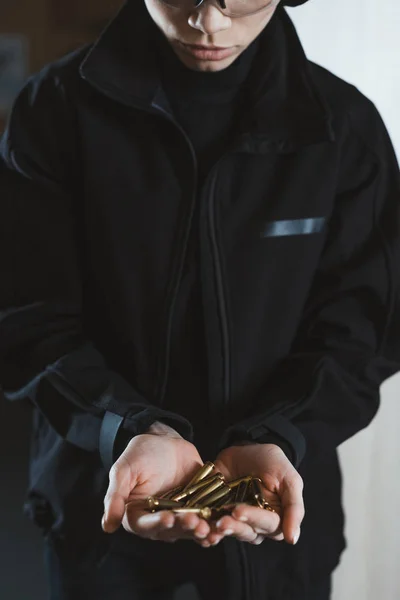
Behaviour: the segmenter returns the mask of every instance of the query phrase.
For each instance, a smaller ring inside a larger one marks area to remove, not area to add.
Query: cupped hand
[[[214,545],[227,535],[232,535],[240,540],[254,544],[260,544],[267,537],[277,541],[284,540],[291,544],[296,544],[300,534],[300,528],[305,512],[302,494],[303,488],[303,482],[301,477],[279,446],[272,444],[249,444],[229,447],[220,453],[215,462],[216,468],[223,473],[228,481],[247,475],[252,475],[261,479],[263,483],[263,494],[265,498],[277,512],[273,512],[243,503],[237,506],[230,516],[224,516],[213,526],[210,535],[206,538],[210,544]]]
[[[149,496],[159,496],[168,491],[189,480],[204,463],[194,445],[184,439],[172,429],[166,426],[156,426],[147,433],[134,437],[110,470],[109,485],[104,501],[104,514],[102,524],[103,530],[108,533],[113,533],[122,525],[126,531],[144,538],[171,542],[180,539],[205,539],[210,532],[210,525],[196,514],[176,515],[170,511],[151,513],[143,509],[145,499]]]

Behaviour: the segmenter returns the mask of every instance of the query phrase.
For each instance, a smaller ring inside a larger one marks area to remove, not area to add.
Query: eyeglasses
[[[279,0],[160,0],[162,3],[174,8],[186,11],[190,11],[201,6],[204,1],[210,1],[225,15],[232,18],[237,18],[252,15],[262,11],[268,8],[273,8],[278,4]]]

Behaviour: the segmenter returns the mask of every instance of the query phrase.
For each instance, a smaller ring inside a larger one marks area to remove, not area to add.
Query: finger
[[[134,502],[127,505],[127,523],[124,522],[125,529],[142,537],[148,538],[161,541],[168,541],[182,539],[196,539],[195,532],[198,528],[202,535],[202,539],[206,538],[210,530],[208,523],[194,514],[186,515],[176,515],[170,511],[162,511],[151,514],[137,509]]]
[[[256,533],[261,534],[265,536],[272,537],[276,536],[280,534],[281,520],[279,514],[257,507],[244,504],[241,504],[235,508],[232,513],[232,517],[241,522],[247,523]]]
[[[209,534],[206,539],[210,544],[211,546],[215,546],[219,544],[224,538],[230,536],[229,529],[228,530],[228,535],[221,531],[213,529]]]
[[[241,541],[245,542],[249,542],[254,540],[257,536],[257,534],[252,527],[250,527],[247,523],[241,522],[230,516],[225,516],[216,523],[216,531],[221,534],[225,536],[231,536],[236,538]]]
[[[180,528],[184,532],[193,532],[199,525],[201,520],[198,515],[194,514],[176,514],[176,526]]]
[[[118,529],[122,522],[125,512],[125,506],[131,491],[135,484],[132,485],[132,473],[129,464],[122,461],[117,461],[110,470],[109,477],[109,484],[107,492],[104,499],[104,513],[102,521],[103,530],[107,533],[112,533]]]
[[[156,539],[163,541],[171,541],[171,539],[178,540],[191,540],[200,543],[204,541],[208,541],[207,534],[203,535],[199,538],[191,527],[189,528],[184,528],[179,524],[175,523],[175,526],[170,530],[161,530],[157,535]]]
[[[209,534],[210,534],[211,528],[209,523],[203,519],[202,520],[201,518],[199,523],[196,527],[194,531],[194,538],[197,540],[202,540],[206,539]]]
[[[195,530],[199,525],[201,520],[198,516],[193,514],[187,515],[175,514],[175,524],[173,530],[173,532],[178,539],[195,539]],[[159,539],[166,539],[166,537],[169,537],[169,532],[168,531],[166,535],[163,532]]]
[[[141,537],[157,539],[161,532],[173,529],[175,524],[175,515],[170,511],[162,511],[150,514],[137,508],[134,503],[128,503],[126,507],[126,513],[124,519],[124,527],[128,532],[133,533]]]
[[[200,542],[204,541],[207,543],[205,547],[217,545],[220,541],[224,539],[225,535],[221,533],[216,531],[215,522],[207,523],[207,529],[203,529],[199,526],[195,531],[195,541],[201,545],[204,545]]]
[[[211,530],[209,523],[205,520],[197,516],[198,515],[177,515],[177,526],[179,526],[182,533],[182,537],[187,538],[193,539],[195,541],[202,541],[206,540]]]
[[[163,530],[159,532],[155,538],[150,538],[157,541],[168,542],[172,542],[182,540],[191,540],[192,536],[188,533],[178,531],[175,527],[170,530]]]
[[[251,544],[255,545],[259,545],[265,540],[265,536],[261,535],[257,535],[257,536],[254,541],[250,542]]]
[[[282,502],[283,514],[282,530],[286,541],[292,544],[296,544],[300,535],[300,527],[305,514],[304,502],[302,494],[303,490],[303,483],[301,477],[297,476],[283,481],[282,485],[281,502]]]
[[[226,536],[217,536],[214,534],[209,536],[208,536],[207,540],[212,547],[217,546]]]
[[[217,521],[218,522],[214,521],[211,523],[210,532],[207,537],[207,541],[209,542],[211,546],[214,546],[221,542],[225,537],[229,537],[233,534],[229,526],[229,521],[223,521],[222,518]]]
[[[285,540],[283,533],[282,532],[277,535],[273,536],[265,536],[274,541],[280,542]]]

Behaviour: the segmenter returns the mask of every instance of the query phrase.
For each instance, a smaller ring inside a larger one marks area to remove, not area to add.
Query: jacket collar
[[[332,117],[327,103],[312,76],[310,66],[291,20],[283,8],[279,8],[261,36],[260,52],[248,81],[250,93],[247,112],[239,125],[239,134],[242,150],[250,152],[268,152],[272,145],[282,152],[289,152],[300,146],[326,141],[334,141],[335,137],[332,127]],[[154,51],[156,36],[160,34],[147,11],[143,0],[128,1],[91,48],[80,66],[80,75],[100,91],[125,105],[146,109],[162,108],[168,112],[168,105],[162,90]]]

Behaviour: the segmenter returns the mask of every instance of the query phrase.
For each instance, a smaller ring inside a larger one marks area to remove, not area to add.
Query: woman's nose
[[[190,26],[208,35],[214,34],[227,29],[231,28],[231,19],[222,13],[213,3],[206,0],[199,8],[194,10],[190,16],[188,21]]]

